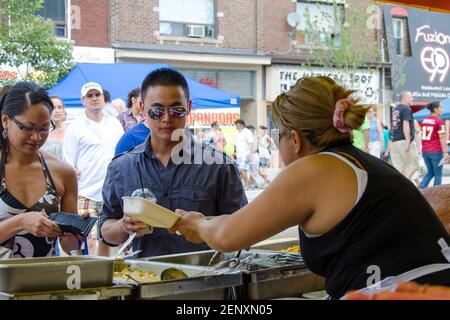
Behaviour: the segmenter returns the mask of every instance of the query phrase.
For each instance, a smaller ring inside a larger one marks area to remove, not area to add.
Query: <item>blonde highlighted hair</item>
[[[367,109],[363,106],[358,104],[358,100],[350,97],[355,91],[346,89],[338,84],[332,79],[328,77],[319,76],[301,78],[297,82],[289,91],[278,96],[274,102],[272,108],[273,118],[278,127],[282,127],[285,130],[295,130],[303,137],[307,139],[312,145],[322,149],[328,146],[345,143],[351,143],[352,139],[351,130],[359,128],[363,124]],[[348,97],[354,104],[347,109],[344,115],[345,126],[350,129],[348,133],[342,133],[335,128],[333,124],[333,117],[335,110],[335,106],[337,101]]]

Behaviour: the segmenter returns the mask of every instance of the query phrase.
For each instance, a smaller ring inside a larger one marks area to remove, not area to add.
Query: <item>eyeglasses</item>
[[[187,109],[182,106],[174,106],[167,108],[165,107],[153,106],[148,110],[148,115],[151,119],[156,120],[160,119],[166,112],[167,109],[170,117],[179,119],[182,118],[186,117],[186,115]]]
[[[99,93],[90,93],[86,95],[87,98],[91,98],[95,96],[95,97],[99,97],[103,94]]]
[[[26,131],[29,133],[35,132],[39,134],[47,134],[54,130],[55,128],[54,122],[50,121],[50,127],[44,128],[40,128],[30,127],[25,125],[17,120],[13,117],[11,119],[17,126],[20,130]]]

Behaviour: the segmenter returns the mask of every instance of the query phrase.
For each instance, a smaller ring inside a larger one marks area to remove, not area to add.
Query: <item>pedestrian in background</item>
[[[129,92],[128,97],[127,105],[127,109],[118,116],[118,118],[125,132],[129,130],[137,125],[141,123],[145,120],[144,116],[141,113],[141,105],[140,107],[141,99],[141,88],[136,88]]]
[[[117,117],[119,113],[117,111],[111,104],[111,97],[109,91],[105,90],[103,90],[103,94],[105,106],[103,111],[107,113],[111,116],[116,118]]]
[[[400,104],[392,111],[392,124],[391,128],[392,132],[392,140],[390,152],[393,166],[400,172],[409,179],[411,179],[416,171],[420,169],[419,160],[419,154],[416,147],[415,138],[415,130],[411,107],[413,104],[413,98],[411,92],[407,91],[400,92]]]
[[[390,142],[390,135],[388,126],[387,126],[383,123],[381,123],[381,124],[383,128],[383,134],[384,144],[383,149],[382,160],[388,163],[390,162]]]
[[[211,125],[211,142],[218,150],[223,151],[224,147],[226,144],[226,140],[220,128],[218,121],[214,121]]]
[[[119,121],[104,111],[105,103],[102,87],[98,83],[90,82],[84,85],[81,90],[81,98],[82,102],[85,107],[85,112],[71,123],[67,128],[64,136],[63,147],[63,156],[64,160],[76,169],[78,176],[78,212],[81,214],[88,213],[92,216],[97,216],[101,209],[103,201],[102,196],[102,188],[106,176],[107,168],[114,155],[115,146],[123,133],[122,127]],[[109,247],[98,241],[96,228],[94,228],[89,242],[91,254],[109,256]]]
[[[247,129],[244,120],[240,119],[235,121],[235,125],[238,131],[236,137],[236,161],[245,190],[249,189],[249,175],[248,175],[250,168],[250,155],[253,151],[251,149],[253,145],[254,139],[253,135],[249,129]]]
[[[267,169],[271,166],[272,150],[275,150],[276,148],[275,142],[273,140],[267,133],[267,127],[260,125],[258,135],[258,150],[260,161],[260,174],[264,180],[264,186],[265,188],[269,182]]]
[[[384,147],[384,139],[383,130],[382,126],[380,122],[377,118],[376,110],[373,106],[368,109],[367,117],[369,122],[370,127],[369,132],[369,153],[377,158],[381,158],[382,147]]]
[[[46,152],[60,160],[63,160],[63,153],[62,148],[64,137],[65,129],[65,125],[64,123],[67,117],[67,114],[65,109],[64,104],[61,98],[57,96],[51,96],[50,98],[52,102],[54,107],[52,112],[51,119],[54,125],[55,125],[55,129],[49,133],[48,137],[45,143],[41,149]]]
[[[365,151],[365,152],[369,153],[369,134],[370,126],[369,121],[367,115],[366,116],[362,125],[357,129],[352,130],[353,138],[353,145],[361,150]]]
[[[422,153],[427,169],[427,173],[419,185],[420,188],[427,188],[431,180],[434,176],[434,186],[440,185],[442,181],[443,164],[447,161],[449,157],[447,149],[446,137],[445,122],[440,119],[444,109],[439,102],[433,102],[427,105],[427,107],[430,111],[431,115],[422,121],[421,125],[422,133]]]
[[[126,104],[124,100],[120,98],[117,98],[111,101],[111,105],[118,113],[119,114],[125,111],[126,111]]]
[[[249,159],[249,168],[250,166],[249,174],[249,180],[254,182],[249,184],[253,188],[264,188],[264,180],[260,174],[260,158],[258,150],[258,139],[255,127],[251,125],[247,126],[247,127],[251,132],[254,138],[251,147],[251,151]]]

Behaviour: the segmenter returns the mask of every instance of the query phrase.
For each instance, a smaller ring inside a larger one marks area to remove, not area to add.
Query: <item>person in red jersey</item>
[[[423,179],[419,186],[421,188],[427,188],[432,178],[434,177],[434,186],[440,185],[442,178],[443,164],[448,161],[448,157],[449,157],[447,149],[445,130],[445,122],[440,119],[443,109],[442,105],[438,102],[432,102],[426,106],[431,111],[431,115],[425,119],[421,124],[422,142],[422,153],[428,172]]]

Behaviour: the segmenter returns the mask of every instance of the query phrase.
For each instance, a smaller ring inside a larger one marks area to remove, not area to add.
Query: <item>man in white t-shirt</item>
[[[238,167],[243,184],[245,189],[249,189],[249,179],[248,175],[249,167],[250,153],[254,152],[253,147],[254,137],[250,130],[246,128],[245,122],[241,119],[235,120],[235,125],[238,130],[236,140],[236,163]]]
[[[66,129],[63,144],[63,159],[75,168],[78,178],[78,213],[81,214],[88,212],[91,216],[97,216],[101,210],[103,202],[102,195],[102,188],[106,176],[107,168],[114,155],[115,148],[118,141],[124,133],[122,126],[118,120],[104,112],[105,103],[103,95],[103,89],[98,83],[90,82],[84,85],[81,90],[82,103],[85,107],[85,112],[78,118],[73,121]],[[96,227],[94,230],[90,244],[90,254],[109,256],[109,247],[97,240]],[[97,248],[96,252],[92,252]]]

